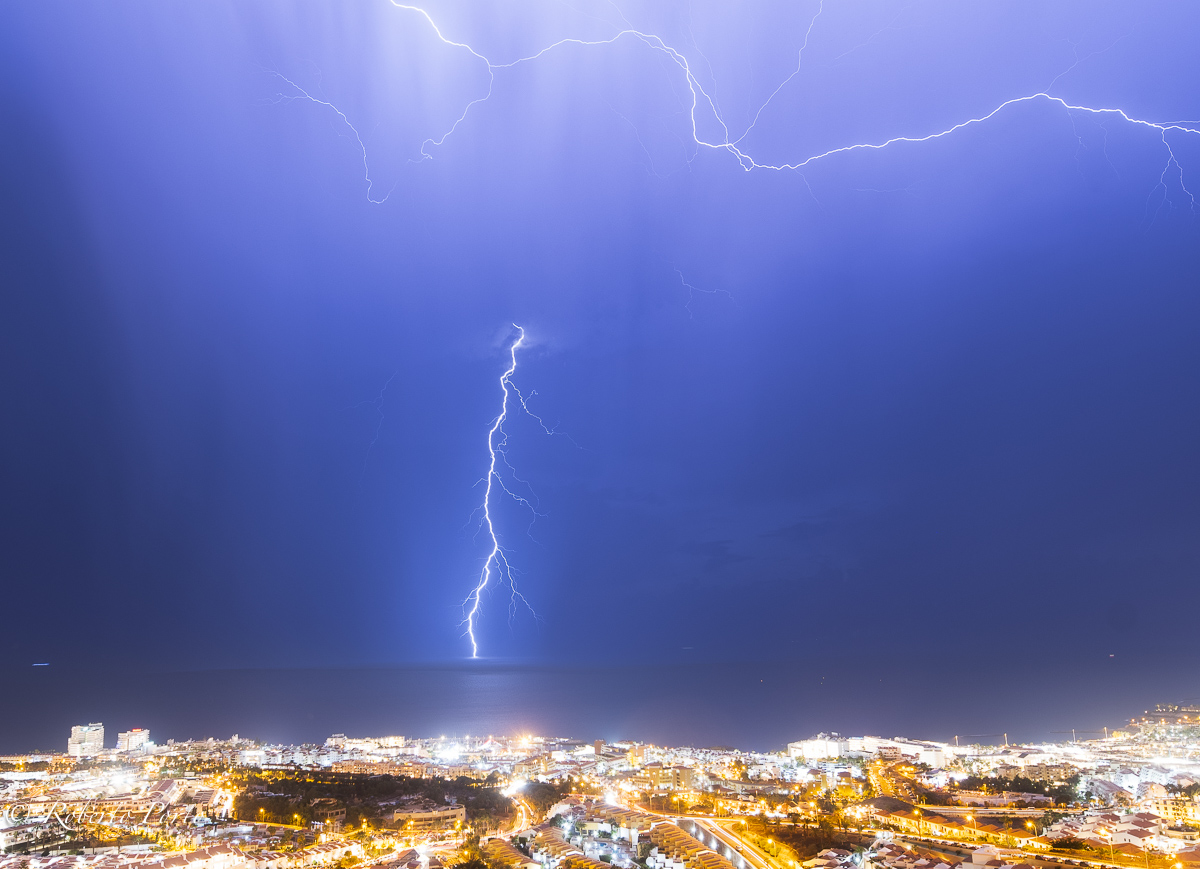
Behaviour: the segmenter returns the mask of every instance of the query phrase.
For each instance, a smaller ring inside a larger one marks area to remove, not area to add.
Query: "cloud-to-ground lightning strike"
[[[483,501],[479,509],[482,515],[481,527],[486,533],[491,547],[474,588],[463,602],[465,632],[471,644],[471,658],[478,658],[478,642],[475,631],[481,604],[481,596],[491,582],[494,573],[509,586],[512,596],[511,613],[518,601],[536,615],[528,601],[517,589],[508,556],[500,542],[492,514],[492,495],[497,488],[520,504],[536,512],[534,505],[527,499],[509,489],[504,483],[499,466],[501,462],[512,471],[505,454],[508,437],[503,427],[508,417],[510,398],[515,397],[522,410],[538,422],[547,434],[556,434],[554,430],[547,427],[541,417],[529,410],[526,398],[512,381],[517,365],[517,352],[525,343],[526,333],[522,327],[512,324],[518,333],[509,348],[510,364],[499,379],[502,394],[501,409],[488,430],[487,443],[489,458]]]
[[[1041,101],[1059,106],[1067,112],[1113,118],[1156,132],[1166,150],[1167,158],[1158,187],[1165,187],[1172,172],[1189,201],[1194,213],[1197,199],[1184,182],[1182,168],[1168,139],[1168,134],[1200,137],[1200,124],[1180,121],[1157,122],[1134,117],[1122,109],[1074,104],[1045,90],[1011,98],[984,113],[958,122],[943,129],[920,135],[897,135],[880,141],[851,143],[782,163],[759,162],[742,144],[770,103],[798,75],[803,56],[823,9],[823,0],[810,22],[797,56],[797,67],[768,96],[742,134],[734,136],[719,110],[716,100],[702,85],[685,55],[656,35],[627,26],[609,37],[591,40],[571,37],[560,39],[533,53],[507,62],[495,62],[467,43],[448,38],[430,14],[421,7],[389,0],[394,8],[420,16],[444,45],[464,51],[485,67],[488,77],[485,92],[467,103],[452,124],[440,136],[425,138],[420,147],[420,156],[412,163],[432,159],[432,149],[442,145],[465,121],[473,108],[493,96],[497,72],[532,62],[560,48],[608,46],[623,40],[636,40],[661,53],[679,68],[692,98],[688,114],[695,148],[723,152],[733,156],[744,170],[799,171],[822,160],[859,151],[881,150],[903,144],[917,144],[937,140],[969,127],[985,123],[1009,108]],[[331,109],[352,132],[362,155],[368,200],[378,204],[385,202],[390,194],[374,199],[367,150],[362,137],[346,115],[331,102],[314,96],[289,79],[275,73],[295,91],[278,98],[306,100]],[[705,113],[721,132],[720,139],[709,140],[700,133],[701,120],[697,113]]]

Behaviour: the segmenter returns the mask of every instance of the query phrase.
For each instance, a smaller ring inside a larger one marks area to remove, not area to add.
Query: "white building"
[[[795,759],[814,760],[820,760],[837,758],[844,755],[848,750],[848,741],[840,739],[835,733],[832,737],[821,734],[814,738],[791,743],[787,747],[789,756]]]
[[[393,822],[399,824],[407,831],[442,829],[465,823],[466,817],[466,808],[462,805],[436,806],[425,800],[420,803],[399,807],[393,810]]]
[[[89,757],[98,755],[104,749],[104,725],[100,723],[89,723],[91,724],[73,726],[68,743],[67,754],[72,757]]]
[[[266,762],[266,752],[261,749],[246,749],[238,752],[238,763],[243,766],[261,768]]]
[[[941,749],[923,747],[919,749],[918,758],[920,763],[925,764],[935,769],[945,766],[946,762],[946,755]]]
[[[813,738],[788,744],[788,753],[792,758],[810,761],[831,759],[847,756],[859,756],[877,754],[885,760],[899,760],[903,755],[934,768],[944,767],[948,756],[947,747],[940,744],[868,736],[847,738],[834,734],[820,734]]]
[[[139,752],[144,751],[150,746],[149,733],[148,729],[136,728],[129,731],[119,733],[117,743],[117,751],[122,752]]]

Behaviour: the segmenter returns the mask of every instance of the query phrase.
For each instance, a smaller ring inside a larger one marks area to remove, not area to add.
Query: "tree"
[[[1063,850],[1089,851],[1093,849],[1080,839],[1072,837],[1066,837],[1054,841],[1053,845],[1054,849]]]
[[[457,854],[459,861],[457,865],[464,865],[483,862],[483,854],[480,845],[480,838],[478,834],[473,833],[466,837],[463,843],[458,849]]]
[[[831,814],[836,811],[836,805],[833,799],[833,792],[827,789],[821,793],[817,801],[820,811],[827,814]]]
[[[554,785],[543,782],[530,782],[525,785],[522,794],[524,798],[539,815],[544,815],[549,809],[563,798],[565,791]]]

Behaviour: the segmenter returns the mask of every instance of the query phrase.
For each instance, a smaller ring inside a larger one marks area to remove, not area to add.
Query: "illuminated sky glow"
[[[207,638],[170,659],[174,667],[346,667],[479,660],[464,667],[772,662],[818,682],[832,659],[904,699],[895,647],[950,645],[942,682],[973,679],[978,661],[954,644],[972,630],[1013,649],[995,690],[1017,698],[1030,683],[1084,685],[1118,706],[1140,690],[1106,679],[1111,667],[1195,673],[1191,615],[1200,607],[1200,292],[1196,172],[1200,170],[1200,10],[1181,4],[889,2],[471,2],[330,4],[313,0],[98,6],[18,0],[2,12],[0,243],[0,385],[6,411],[0,430],[0,553],[12,612],[55,612],[53,633],[28,617],[6,623],[0,662],[43,675],[75,662],[142,664],[151,633]],[[507,368],[529,400],[584,450],[512,403]],[[930,683],[912,682],[914,706],[943,707]],[[533,540],[528,506],[504,492],[540,498]],[[510,593],[510,563],[536,616]]]
[[[741,146],[776,96],[800,74],[804,54],[825,4],[820,0],[803,36],[795,69],[772,90],[740,134],[734,136],[713,95],[704,88],[686,55],[655,34],[632,28],[621,29],[604,39],[561,38],[533,53],[505,62],[494,62],[467,43],[449,39],[426,8],[389,0],[394,7],[418,17],[445,46],[463,51],[486,68],[487,86],[485,93],[467,102],[451,125],[439,135],[425,139],[420,146],[420,160],[433,159],[433,153],[466,122],[472,109],[492,97],[498,72],[543,59],[552,52],[574,48],[602,48],[624,40],[634,40],[663,55],[677,68],[690,97],[688,113],[692,143],[698,148],[729,153],[744,170],[797,171],[825,159],[859,151],[879,150],[900,144],[917,145],[930,142],[990,120],[1010,108],[1037,101],[1047,101],[1067,111],[1110,117],[1153,131],[1161,140],[1166,160],[1160,179],[1164,192],[1170,189],[1168,175],[1173,173],[1194,214],[1195,198],[1184,182],[1183,170],[1168,139],[1169,134],[1200,137],[1199,122],[1155,121],[1132,117],[1120,107],[1078,105],[1045,91],[1010,97],[982,114],[957,121],[945,128],[922,134],[894,134],[880,141],[849,143],[784,162],[761,162]],[[357,128],[345,114],[332,103],[313,95],[287,76],[277,73],[290,90],[277,98],[281,101],[299,98],[330,109],[351,132],[361,152],[368,201],[383,204],[391,193],[375,198],[367,148]],[[721,136],[713,141],[701,134],[699,113],[706,114]],[[1052,85],[1081,62],[1078,57],[1053,78]]]

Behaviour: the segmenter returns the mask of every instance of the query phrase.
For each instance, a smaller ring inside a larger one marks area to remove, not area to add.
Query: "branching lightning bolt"
[[[512,565],[498,535],[492,514],[493,494],[498,489],[537,516],[536,505],[527,498],[513,491],[505,484],[500,467],[501,463],[518,482],[525,482],[518,479],[506,456],[507,434],[504,429],[510,411],[510,399],[515,399],[521,410],[535,420],[548,435],[559,434],[528,407],[528,399],[512,381],[517,365],[517,352],[525,344],[526,332],[521,326],[513,324],[518,335],[509,347],[510,363],[499,380],[502,393],[501,409],[488,430],[487,447],[489,458],[483,501],[478,510],[482,514],[481,528],[486,534],[491,546],[475,586],[463,602],[465,632],[471,644],[472,658],[478,658],[478,641],[475,631],[480,610],[482,595],[491,583],[494,574],[509,586],[511,593],[510,616],[519,604],[525,606],[536,618],[536,613],[525,597],[517,588]],[[531,391],[529,398],[537,393]]]
[[[688,282],[679,268],[675,268],[674,270],[679,279],[681,284],[688,292],[688,296],[684,306],[688,313],[690,319],[693,317],[691,306],[695,293],[699,292],[709,295],[723,295],[731,301],[736,303],[731,293],[726,290],[718,288],[708,289],[697,287]]]
[[[312,94],[290,79],[272,70],[272,74],[284,82],[293,89],[293,93],[281,94],[277,96],[276,102],[280,102],[296,100],[304,100],[330,109],[352,133],[362,160],[364,180],[367,186],[367,199],[372,203],[381,204],[389,198],[391,190],[380,199],[373,199],[372,194],[374,183],[371,177],[367,148],[358,130],[342,110],[331,102],[320,98]]]
[[[622,14],[623,29],[602,39],[562,38],[533,53],[505,62],[495,62],[469,44],[447,37],[432,16],[420,6],[388,0],[394,8],[420,16],[443,45],[463,51],[485,67],[487,75],[486,92],[468,102],[447,130],[439,135],[425,138],[413,163],[432,159],[434,149],[440,146],[465,123],[472,109],[492,97],[498,72],[538,60],[560,48],[608,46],[623,40],[635,40],[662,54],[680,70],[690,94],[689,118],[693,143],[698,151],[703,149],[730,154],[744,170],[798,171],[829,158],[861,151],[877,151],[904,144],[918,144],[938,140],[969,127],[983,124],[1009,108],[1041,101],[1060,106],[1069,114],[1082,113],[1105,118],[1116,118],[1157,133],[1166,151],[1166,160],[1157,189],[1166,187],[1168,178],[1174,177],[1188,198],[1193,213],[1196,209],[1196,198],[1184,183],[1183,173],[1167,135],[1200,136],[1200,124],[1183,121],[1157,122],[1133,117],[1122,109],[1072,104],[1046,90],[1010,98],[988,111],[928,134],[895,136],[875,142],[851,143],[785,162],[762,162],[741,144],[755,127],[766,108],[799,73],[804,54],[824,6],[821,0],[804,36],[795,68],[767,97],[740,135],[733,135],[714,98],[701,83],[686,56],[656,35],[633,28]],[[278,98],[305,100],[331,109],[352,133],[361,153],[368,198],[372,203],[384,203],[389,195],[374,199],[367,150],[362,137],[346,115],[332,103],[310,94],[293,81],[275,73],[294,90]],[[715,123],[721,134],[718,139],[710,139],[701,134],[701,113]],[[1082,61],[1077,57],[1072,69]]]

